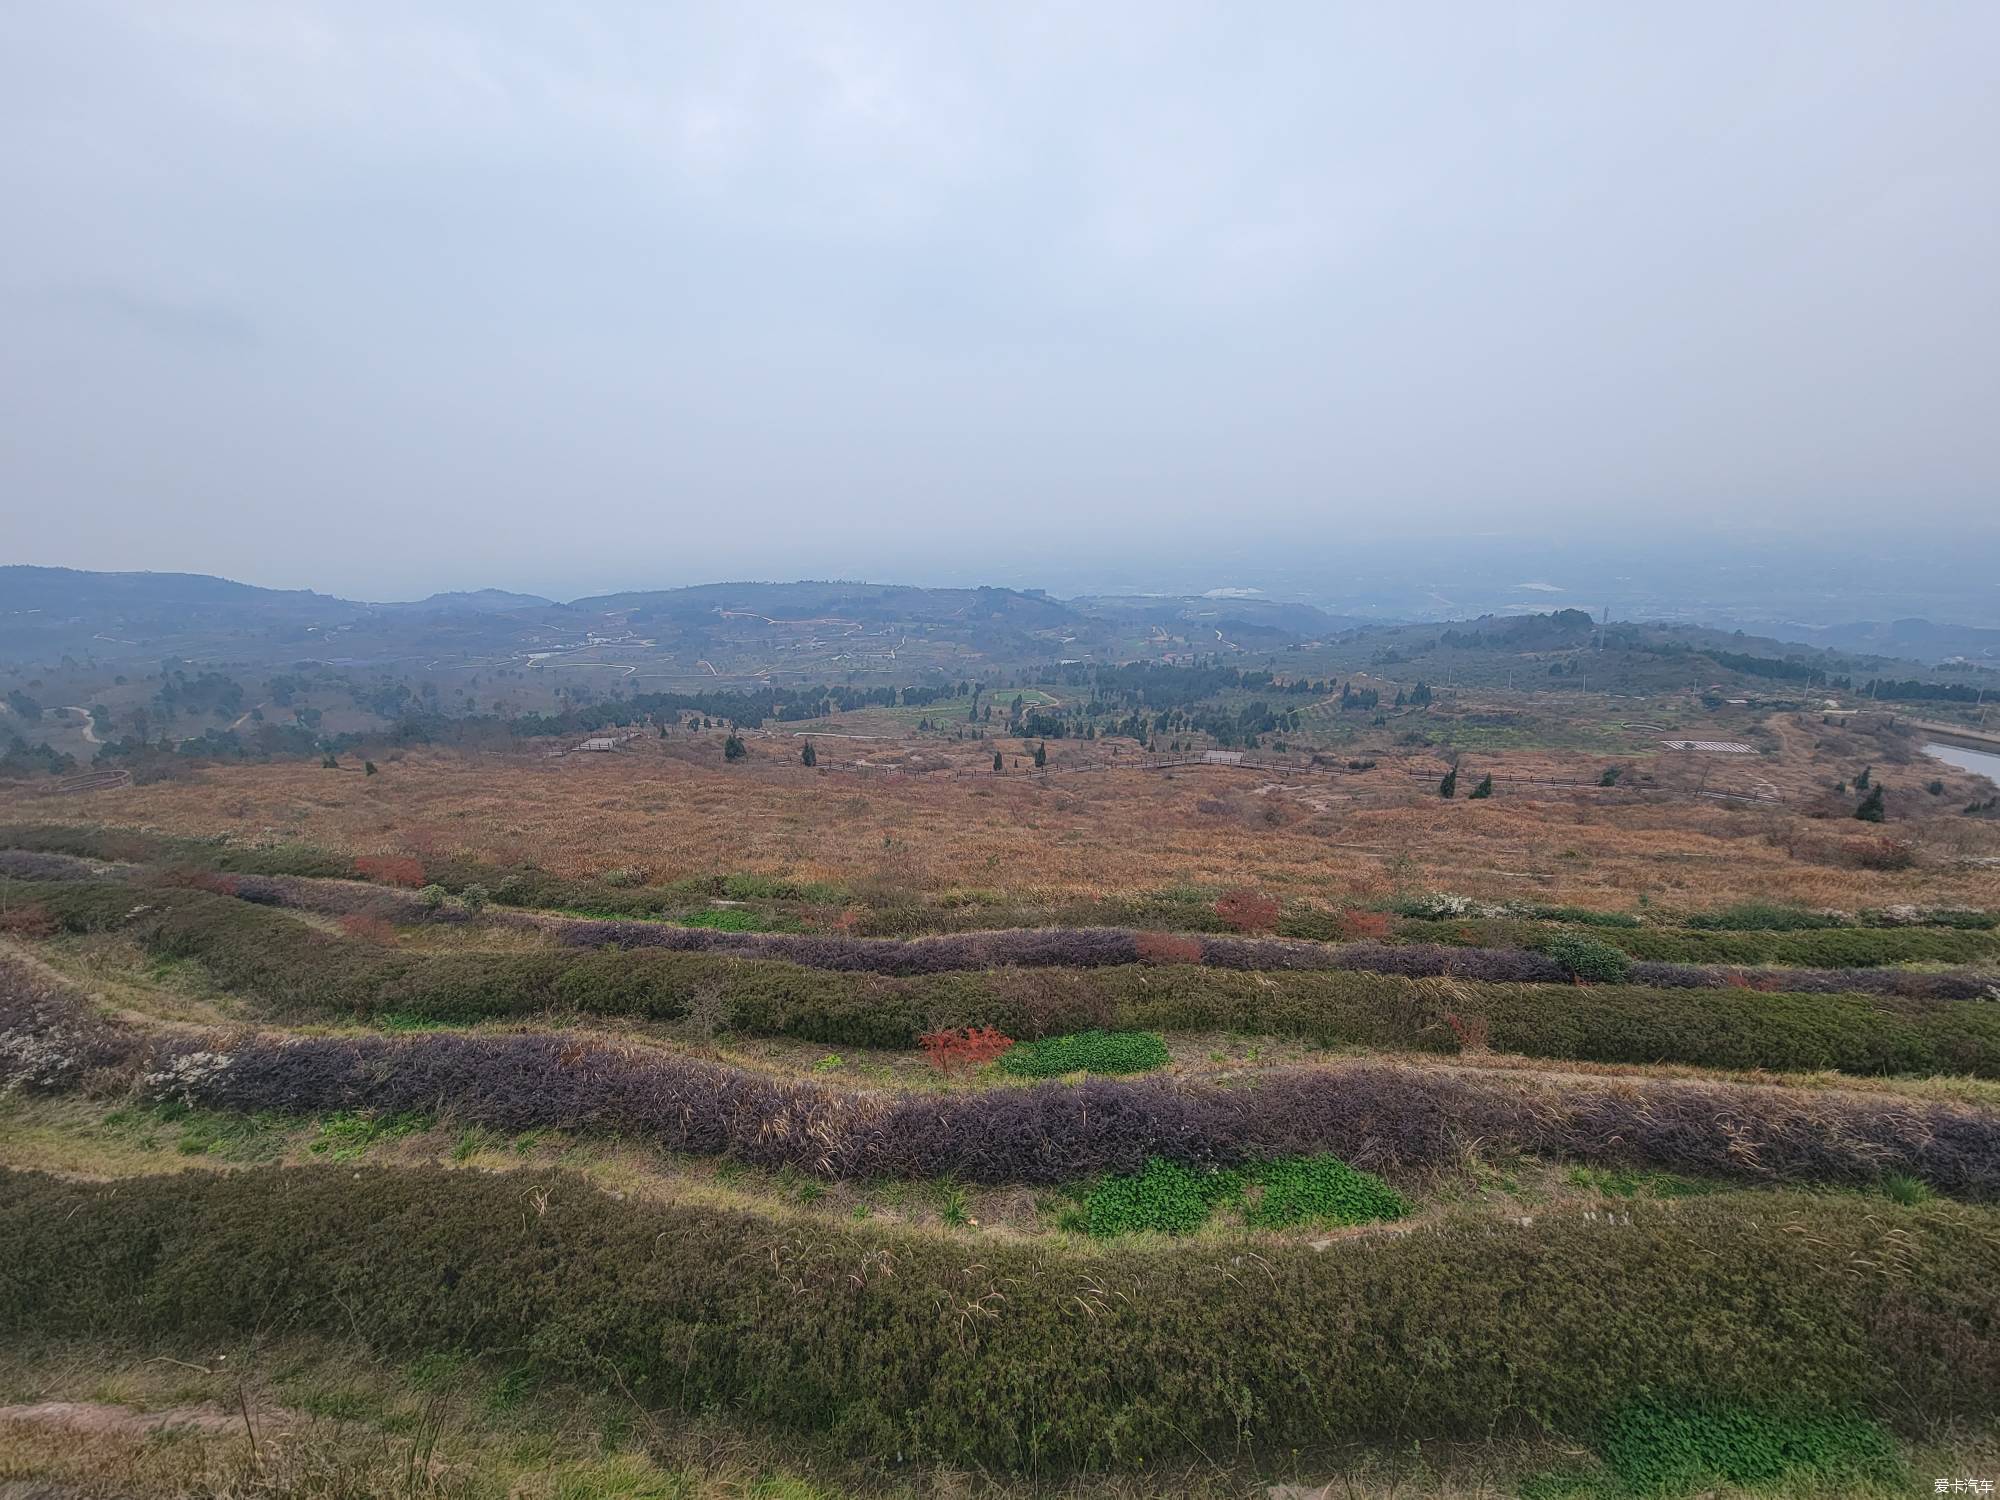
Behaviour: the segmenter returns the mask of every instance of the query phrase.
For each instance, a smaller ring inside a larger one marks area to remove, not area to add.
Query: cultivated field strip
[[[522,950],[417,951],[321,929],[298,916],[198,889],[70,881],[0,883],[0,898],[51,933],[112,934],[160,958],[194,961],[216,987],[244,998],[269,1020],[332,1019],[431,1025],[568,1013],[669,1022],[701,1015],[740,1034],[791,1037],[839,1046],[910,1048],[938,1028],[992,1026],[1019,1040],[1086,1030],[1231,1031],[1381,1049],[1453,1052],[1473,1044],[1532,1057],[1867,1074],[1950,1072],[2000,1078],[2000,1007],[1988,1001],[1852,993],[1768,993],[1758,988],[1689,988],[1468,981],[1348,970],[1241,971],[1175,964],[989,969],[897,977],[706,953],[543,946]]]
[[[606,920],[488,907],[479,921],[538,932],[570,947],[646,949],[772,959],[809,968],[904,977],[1005,967],[1090,968],[1152,962],[1248,971],[1339,970],[1518,983],[1563,984],[1580,977],[1573,959],[1523,943],[1548,943],[1556,928],[1518,920],[1408,923],[1401,941],[1314,941],[1105,927],[1001,929],[912,938],[723,931],[656,920]],[[1801,932],[1729,932],[1665,929],[1591,929],[1590,942],[1616,949],[1614,969],[1580,976],[1599,982],[1678,988],[1751,988],[1798,993],[1852,992],[1943,999],[1986,998],[2000,992],[2000,937],[1989,931],[1916,926],[1903,928],[1823,928]],[[154,878],[234,895],[248,902],[336,916],[368,916],[398,924],[464,924],[472,919],[463,907],[427,901],[413,892],[352,881],[308,877],[149,871],[135,865],[107,866],[57,854],[0,850],[0,879],[90,882]],[[1971,959],[1984,966],[1918,970],[1895,967],[1914,962],[1964,964]],[[1432,931],[1452,933],[1455,942],[1424,941]],[[1505,945],[1481,944],[1481,936],[1508,940]],[[1674,961],[1680,952],[1709,962]],[[1822,959],[1811,968],[1786,960]]]
[[[1209,1168],[1326,1152],[1364,1169],[1405,1175],[1459,1163],[1477,1151],[1698,1173],[1753,1183],[1867,1184],[1900,1173],[1962,1198],[2000,1198],[2000,1114],[1863,1093],[1679,1080],[1563,1082],[1365,1062],[1266,1073],[1225,1086],[1165,1079],[1095,1079],[945,1093],[868,1090],[770,1075],[652,1047],[546,1032],[340,1037],[150,1028],[99,1019],[82,993],[27,962],[0,956],[0,1088],[59,1094],[85,1087],[196,1108],[301,1116],[354,1112],[428,1116],[508,1132],[547,1128],[628,1136],[673,1151],[843,1179],[953,1177],[976,1183],[1058,1184],[1108,1172],[1135,1172],[1154,1158]]]

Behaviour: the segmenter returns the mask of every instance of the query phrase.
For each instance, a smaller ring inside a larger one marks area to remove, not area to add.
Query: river
[[[1954,766],[1975,773],[2000,785],[2000,754],[1933,742],[1923,746],[1924,753]]]

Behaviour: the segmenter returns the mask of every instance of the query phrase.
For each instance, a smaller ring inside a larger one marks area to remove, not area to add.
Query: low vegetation
[[[533,1370],[628,1390],[667,1410],[722,1409],[763,1423],[829,1434],[851,1449],[1032,1469],[1141,1464],[1191,1449],[1219,1455],[1308,1444],[1324,1434],[1491,1434],[1497,1412],[1509,1428],[1588,1434],[1647,1391],[1683,1389],[1714,1403],[1861,1411],[1886,1419],[1993,1415],[2000,1348],[1986,1331],[2000,1325],[2000,1240],[1987,1209],[1854,1207],[1805,1195],[1776,1199],[1754,1220],[1712,1200],[1630,1205],[1615,1228],[1570,1216],[1526,1225],[1452,1224],[1360,1241],[1331,1256],[1304,1245],[1271,1245],[1249,1278],[1208,1256],[985,1246],[974,1263],[953,1245],[853,1228],[771,1227],[732,1213],[613,1200],[577,1178],[336,1166],[129,1180],[112,1188],[12,1173],[0,1177],[0,1320],[37,1335],[223,1338],[255,1327],[273,1333],[350,1332],[391,1357],[511,1344]],[[1426,1359],[1380,1359],[1379,1348],[1458,1350],[1446,1381]]]

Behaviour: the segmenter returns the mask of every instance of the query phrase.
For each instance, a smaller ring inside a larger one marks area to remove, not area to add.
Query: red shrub
[[[992,1027],[947,1028],[946,1030],[921,1035],[918,1040],[933,1067],[945,1072],[974,1069],[995,1060],[1013,1045],[1013,1040]]]
[[[381,884],[415,888],[425,885],[425,872],[422,862],[414,857],[389,855],[362,855],[354,859],[354,873],[360,878]]]
[[[1200,965],[1203,960],[1203,949],[1199,939],[1175,934],[1142,930],[1135,935],[1135,948],[1138,959],[1142,962],[1173,965]]]
[[[393,924],[380,915],[369,913],[350,913],[340,918],[339,925],[348,936],[384,945],[394,944],[397,935]]]
[[[1374,941],[1386,938],[1390,931],[1390,919],[1386,913],[1354,909],[1341,914],[1340,923],[1343,936],[1350,941]]]
[[[1268,930],[1275,925],[1280,909],[1277,900],[1246,887],[1226,892],[1215,904],[1216,914],[1237,931],[1247,932]]]
[[[0,934],[23,938],[44,938],[54,935],[59,926],[45,907],[39,904],[31,904],[0,912]]]
[[[240,881],[235,875],[214,871],[190,868],[168,870],[161,876],[162,882],[205,891],[219,895],[234,897],[240,894]]]
[[[1455,1012],[1447,1011],[1444,1018],[1462,1052],[1484,1052],[1488,1050],[1490,1027],[1488,1018],[1481,1016],[1462,1017]]]

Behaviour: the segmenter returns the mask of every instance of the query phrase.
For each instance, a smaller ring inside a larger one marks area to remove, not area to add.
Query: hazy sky
[[[376,598],[486,583],[550,592],[743,576],[1018,576],[1041,556],[1296,555],[1383,533],[1802,526],[1860,540],[1878,529],[1993,527],[2000,518],[2000,4],[1967,3],[1328,4],[835,5],[226,0],[0,0],[0,561],[189,569]]]

